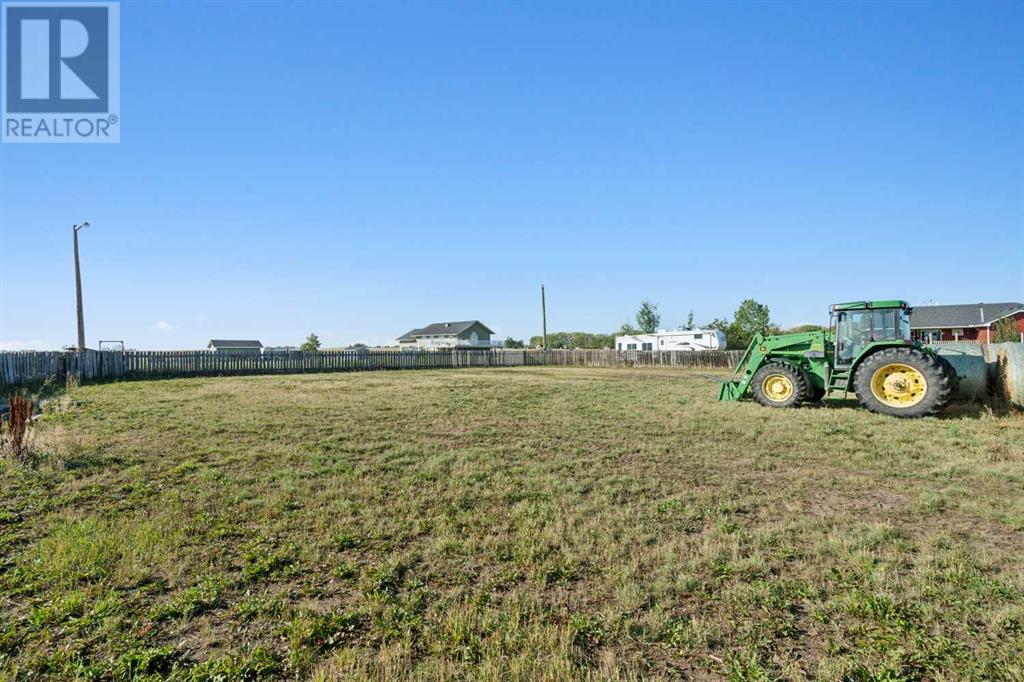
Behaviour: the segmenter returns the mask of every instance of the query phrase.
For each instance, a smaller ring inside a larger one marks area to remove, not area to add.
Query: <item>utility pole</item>
[[[547,350],[546,314],[545,290],[543,284],[541,284],[542,319],[542,347]]]
[[[86,346],[84,326],[84,319],[79,255],[78,236],[79,230],[91,226],[87,221],[73,227],[73,237],[75,269],[76,291],[77,325],[77,343],[79,352],[85,350]]]

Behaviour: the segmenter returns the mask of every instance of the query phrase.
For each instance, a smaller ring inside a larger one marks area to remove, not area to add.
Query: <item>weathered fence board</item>
[[[65,381],[69,376],[81,380],[293,373],[475,367],[556,366],[605,367],[678,367],[727,369],[735,366],[744,351],[626,351],[604,350],[473,350],[450,349],[426,351],[335,351],[252,354],[219,353],[207,351],[92,351],[72,352],[48,351],[0,352],[0,385],[13,386],[53,380]]]

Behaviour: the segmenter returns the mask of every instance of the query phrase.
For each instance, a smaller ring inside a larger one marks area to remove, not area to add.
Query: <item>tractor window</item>
[[[907,310],[899,310],[898,313],[899,331],[898,338],[910,341],[911,337],[910,320],[910,315]]]
[[[910,339],[909,316],[905,310],[897,309],[882,309],[878,310],[844,311],[839,314],[836,332],[836,357],[839,364],[850,364],[867,345],[874,341],[900,339]]]
[[[837,322],[836,345],[836,355],[838,363],[843,365],[850,364],[861,348],[865,345],[867,337],[870,333],[870,313],[863,311],[846,311],[840,313]]]
[[[895,339],[900,337],[897,331],[897,312],[895,309],[876,311],[874,315],[875,328],[873,331],[873,339]]]

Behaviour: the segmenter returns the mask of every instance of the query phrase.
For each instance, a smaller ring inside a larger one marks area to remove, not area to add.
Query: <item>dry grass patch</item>
[[[841,405],[784,411],[714,401],[715,386],[686,371],[521,368],[127,382],[71,389],[71,408],[45,415],[38,438],[52,447],[50,463],[35,470],[7,464],[1,470],[0,677],[235,679],[313,678],[528,679],[1024,679],[1024,416],[994,414],[979,405],[959,406],[945,417],[903,422]]]

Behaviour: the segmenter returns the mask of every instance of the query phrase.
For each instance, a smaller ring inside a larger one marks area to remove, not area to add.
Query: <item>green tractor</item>
[[[735,401],[751,394],[758,403],[771,407],[796,407],[807,401],[817,402],[841,390],[844,398],[852,391],[862,405],[871,411],[901,417],[920,417],[936,413],[946,405],[956,389],[957,375],[950,363],[933,351],[911,340],[909,321],[911,307],[904,300],[845,302],[831,306],[830,329],[809,332],[778,335],[755,335],[730,380],[722,383],[718,400]]]

